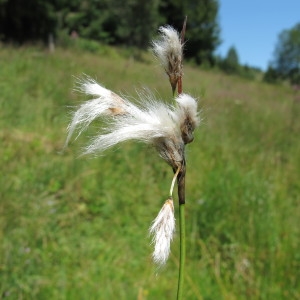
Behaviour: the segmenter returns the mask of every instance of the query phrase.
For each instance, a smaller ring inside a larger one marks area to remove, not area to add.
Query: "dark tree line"
[[[271,83],[275,83],[281,80],[288,80],[292,84],[300,86],[300,22],[290,29],[284,30],[279,34],[277,43],[275,48],[273,61],[270,64],[264,76],[264,80]]]
[[[44,38],[45,33],[50,29],[55,28],[56,20],[54,5],[46,1],[36,0],[23,1],[21,0],[0,0],[0,37],[2,41],[12,41],[20,43],[23,43],[30,40],[32,41]]]
[[[186,37],[190,43],[185,56],[194,58],[197,63],[204,63],[214,64],[213,52],[219,44],[219,27],[217,19],[219,5],[217,0],[149,0],[145,1],[135,0],[74,0],[70,1],[64,0],[0,0],[0,39],[5,42],[12,42],[20,44],[30,41],[46,41],[50,32],[56,37],[61,31],[70,34],[73,30],[82,38],[91,39],[114,45],[127,45],[142,48],[148,47],[151,38],[156,34],[158,26],[165,24],[169,24],[180,30],[185,16],[188,15],[188,28]]]

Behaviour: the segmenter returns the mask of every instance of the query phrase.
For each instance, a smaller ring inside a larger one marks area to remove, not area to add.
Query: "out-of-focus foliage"
[[[274,60],[270,67],[278,74],[280,78],[289,80],[293,84],[300,84],[300,22],[290,29],[282,31],[279,36],[278,39],[274,54]]]
[[[2,0],[0,3],[0,39],[6,41],[16,41],[20,43],[23,43],[30,40],[39,40],[47,38],[47,34],[53,33],[56,26],[57,20],[55,8],[54,4],[50,2],[42,0],[29,0],[25,2],[21,0]]]
[[[232,75],[237,75],[246,79],[254,80],[255,79],[261,79],[261,76],[262,72],[259,68],[247,65],[247,64],[244,65],[240,63],[239,57],[237,49],[233,46],[232,45],[229,49],[225,58],[219,57],[216,58],[216,64],[218,68],[227,74]]]
[[[230,47],[227,53],[227,55],[224,59],[220,64],[221,69],[225,71],[226,73],[231,74],[238,73],[240,68],[239,59],[237,51],[235,47],[233,46],[231,47]]]
[[[137,0],[91,0],[77,1],[53,0],[49,1],[41,0],[28,0],[25,5],[23,0],[0,0],[0,40],[21,43],[29,41],[46,41],[50,33],[59,36],[62,32],[69,35],[73,33],[77,36],[98,41],[112,45],[119,45],[134,46],[140,48],[147,48],[159,25],[170,24],[180,31],[183,23],[184,17],[188,14],[188,28],[186,36],[190,45],[186,52],[186,56],[194,58],[197,63],[207,63],[211,65],[215,62],[213,53],[219,43],[219,29],[217,21],[218,5],[218,0],[190,0],[186,1],[156,0],[141,1]]]
[[[263,80],[268,83],[278,83],[280,80],[280,76],[276,70],[271,66],[270,65],[264,75]]]

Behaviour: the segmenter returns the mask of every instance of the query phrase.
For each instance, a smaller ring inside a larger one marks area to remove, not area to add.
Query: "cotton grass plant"
[[[172,167],[174,174],[170,189],[169,196],[150,227],[149,231],[154,245],[153,260],[158,266],[164,265],[169,257],[171,244],[175,231],[175,223],[173,196],[173,191],[176,180],[178,186],[180,233],[180,264],[177,299],[182,299],[183,276],[185,256],[185,232],[184,219],[186,163],[185,158],[185,145],[193,141],[193,132],[200,122],[197,109],[197,100],[189,95],[182,93],[183,45],[185,26],[185,22],[181,35],[173,28],[167,25],[159,28],[160,35],[159,39],[152,42],[152,50],[167,74],[172,88],[173,96],[178,87],[178,95],[174,97],[174,103],[166,104],[151,95],[140,94],[139,98],[133,103],[127,99],[107,89],[89,77],[78,80],[76,90],[93,97],[92,99],[80,105],[74,113],[68,128],[67,145],[75,132],[77,132],[77,137],[90,126],[93,121],[100,118],[103,122],[103,129],[90,142],[83,150],[83,154],[98,154],[124,141],[135,140],[154,146],[160,157]]]

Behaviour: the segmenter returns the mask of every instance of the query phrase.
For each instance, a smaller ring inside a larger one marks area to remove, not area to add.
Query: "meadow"
[[[53,54],[42,48],[30,46],[19,48],[1,46],[0,51],[0,241],[0,299],[162,299],[176,299],[179,247],[178,232],[172,245],[172,254],[164,268],[158,270],[151,261],[152,248],[147,230],[167,197],[173,171],[151,148],[135,142],[129,142],[98,157],[80,156],[81,148],[98,128],[99,123],[62,151],[72,108],[87,98],[73,91],[75,78],[87,74],[116,92],[135,97],[137,89],[148,88],[165,101],[172,101],[168,80],[153,57],[145,52],[139,61],[132,58],[129,51],[105,47],[96,48],[89,52],[78,49],[57,49]],[[198,98],[203,120],[196,132],[194,142],[188,146],[186,196],[187,255],[184,299],[210,300],[277,299],[300,299],[300,106],[300,94],[287,85],[269,85],[186,65],[184,71],[183,90]],[[178,206],[175,198],[176,219]]]

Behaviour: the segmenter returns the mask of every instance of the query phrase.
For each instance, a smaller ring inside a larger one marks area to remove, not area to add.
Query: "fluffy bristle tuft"
[[[163,26],[159,28],[161,34],[160,39],[152,42],[152,48],[153,52],[160,62],[168,76],[174,92],[174,90],[180,77],[182,77],[182,68],[183,50],[183,46],[180,39],[179,34],[172,26],[166,25],[168,26]]]
[[[154,262],[160,265],[165,264],[169,256],[170,252],[170,244],[173,238],[175,230],[175,226],[174,207],[172,198],[169,198],[164,204],[158,215],[154,221],[153,221],[152,225],[149,230],[150,234],[153,235],[152,243],[154,244],[154,248],[153,257]]]

